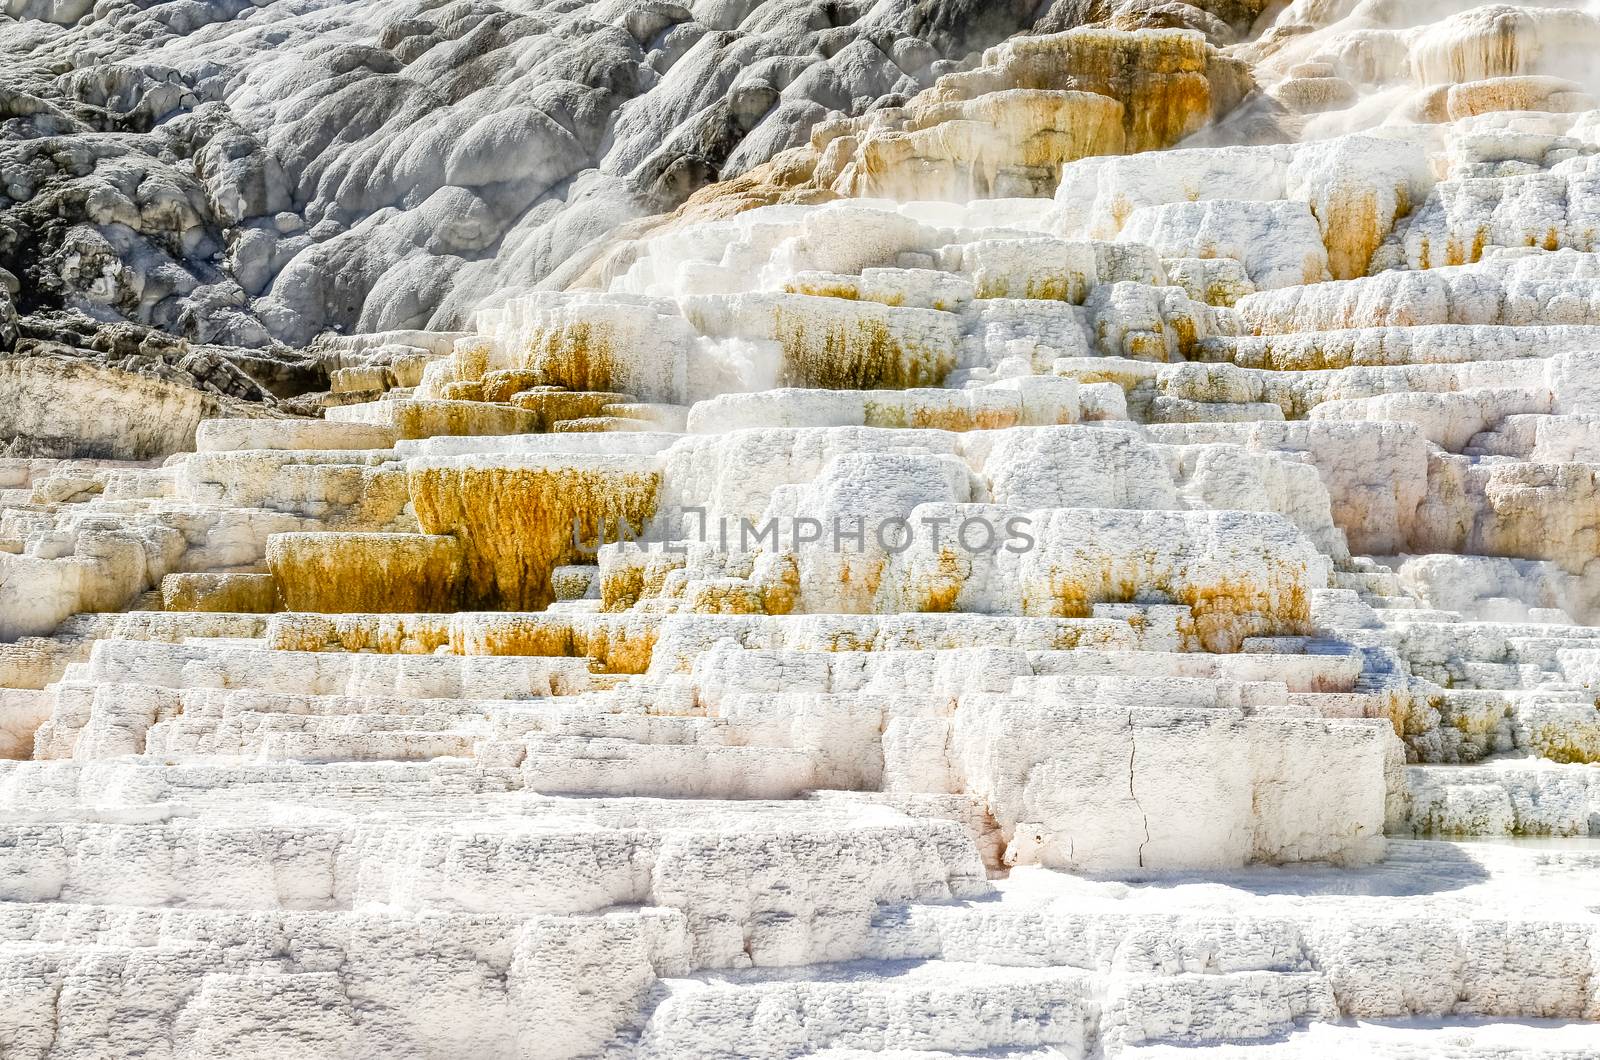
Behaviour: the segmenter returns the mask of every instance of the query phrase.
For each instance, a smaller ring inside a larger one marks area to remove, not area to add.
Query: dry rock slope
[[[1078,1058],[1600,1057],[1600,106],[1600,5],[1361,2],[754,3],[98,5],[10,0],[0,31],[7,357],[1,359],[0,644],[0,1058],[1074,1057]]]

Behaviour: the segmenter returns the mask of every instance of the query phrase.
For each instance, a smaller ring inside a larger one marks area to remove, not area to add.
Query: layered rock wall
[[[0,342],[0,956],[0,1057],[530,1057],[1591,1057],[1600,1007],[1594,844],[1600,833],[1600,282],[1589,197],[1600,137],[1587,63],[1597,24],[1593,4],[1059,0],[1055,3],[273,4],[257,6],[10,4],[0,28]]]

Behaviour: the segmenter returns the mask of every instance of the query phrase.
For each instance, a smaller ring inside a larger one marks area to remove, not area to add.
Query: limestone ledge
[[[309,23],[270,9],[209,25],[199,66],[179,24],[217,14],[23,5],[13,36],[39,56],[8,99],[7,213],[53,246],[0,301],[0,341],[41,349],[29,285],[60,273],[62,298],[96,316],[82,336],[134,358],[163,340],[109,319],[143,317],[245,342],[342,326],[293,360],[230,354],[282,389],[317,383],[261,419],[162,380],[34,356],[9,358],[0,530],[0,1054],[63,1056],[1062,1056],[1587,1055],[1600,1012],[1594,879],[1600,751],[1600,386],[1593,5],[1091,1],[1025,14],[944,6],[587,5],[530,14],[334,3]],[[904,549],[875,532],[895,522],[921,535]],[[228,115],[267,114],[263,142]],[[152,250],[170,228],[189,264]]]

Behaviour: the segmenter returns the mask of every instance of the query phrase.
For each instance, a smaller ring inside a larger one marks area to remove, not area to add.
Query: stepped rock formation
[[[1600,1057],[1600,45],[1600,5],[1568,0],[1532,7],[1459,0],[977,0],[153,3],[5,0],[0,50],[0,1058],[1065,1058]]]

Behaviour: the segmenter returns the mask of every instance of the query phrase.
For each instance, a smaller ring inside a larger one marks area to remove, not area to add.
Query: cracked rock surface
[[[780,3],[87,3],[8,0],[1,29],[0,454],[0,1059],[1073,1057],[1082,1060],[1307,1060],[1356,1056],[1594,1060],[1600,1029],[1600,131],[1597,5],[1375,0]]]

